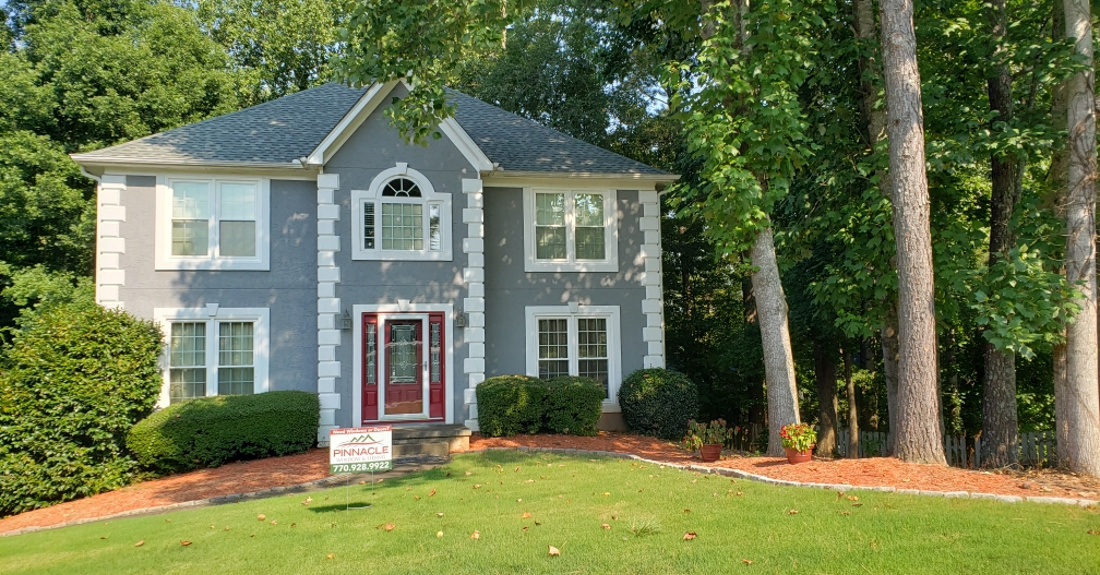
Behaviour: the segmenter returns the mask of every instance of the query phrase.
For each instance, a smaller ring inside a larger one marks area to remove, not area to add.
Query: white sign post
[[[392,469],[393,452],[392,447],[392,425],[338,429],[330,430],[330,474],[385,471]]]

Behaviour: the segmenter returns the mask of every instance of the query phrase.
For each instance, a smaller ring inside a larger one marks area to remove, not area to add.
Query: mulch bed
[[[1100,479],[1084,477],[1047,470],[1011,471],[977,471],[934,465],[907,464],[892,458],[880,458],[828,460],[818,459],[801,465],[789,465],[784,458],[753,457],[726,453],[721,460],[711,465],[740,470],[777,479],[805,482],[889,487],[943,492],[962,491],[1005,495],[1100,499]],[[311,482],[328,476],[328,454],[326,449],[313,449],[305,454],[230,464],[144,482],[118,490],[25,513],[0,520],[0,534],[31,527],[46,527],[81,520],[98,518],[124,512]],[[670,442],[618,432],[602,432],[594,437],[548,435],[518,436],[510,438],[485,438],[475,434],[471,439],[471,450],[501,447],[529,447],[629,453],[651,460],[682,464],[701,464],[698,458]]]

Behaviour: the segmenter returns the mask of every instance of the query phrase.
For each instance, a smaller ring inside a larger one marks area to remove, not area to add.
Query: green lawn
[[[1100,573],[1100,537],[1086,532],[1100,529],[1100,511],[1067,506],[935,498],[855,491],[840,497],[833,491],[772,486],[615,459],[594,459],[510,452],[458,456],[451,464],[428,472],[385,481],[378,487],[372,509],[346,511],[344,488],[223,505],[0,538],[0,573],[177,573],[189,575],[233,573],[269,575],[281,573],[510,573],[612,574],[625,573],[835,573],[870,574],[1041,573]],[[370,502],[369,486],[352,484],[352,505]],[[561,550],[560,557],[548,556],[549,544]],[[692,541],[683,538],[688,531],[698,534]]]

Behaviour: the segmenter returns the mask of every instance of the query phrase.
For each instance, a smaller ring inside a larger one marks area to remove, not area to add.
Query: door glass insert
[[[423,400],[422,333],[420,321],[397,321],[387,324],[388,338],[386,349],[385,414],[390,415],[423,413],[424,399]]]

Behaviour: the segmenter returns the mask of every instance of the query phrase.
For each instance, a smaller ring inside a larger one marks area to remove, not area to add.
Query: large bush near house
[[[524,375],[507,375],[489,378],[476,387],[478,424],[482,435],[498,437],[514,435],[518,433],[536,433],[541,429],[547,390],[545,383],[537,378]]]
[[[136,467],[124,448],[126,434],[136,422],[150,413],[160,393],[161,381],[157,360],[161,349],[161,330],[151,322],[140,320],[122,311],[104,309],[91,303],[73,302],[36,312],[14,335],[10,346],[4,352],[0,366],[0,514],[8,515],[121,487],[131,482]]]
[[[316,394],[298,391],[275,391],[253,395],[229,395],[194,399],[174,404],[147,417],[132,428],[127,439],[127,445],[143,468],[160,473],[182,472],[202,467],[214,467],[230,461],[277,456],[304,452],[315,443],[319,420],[319,402]]]
[[[667,369],[650,368],[635,371],[623,381],[619,391],[619,403],[625,423],[631,431],[670,440],[677,440],[683,437],[689,421],[696,418],[698,413],[698,395],[696,385],[683,374]]]
[[[578,435],[597,435],[596,425],[602,413],[602,403],[606,396],[606,389],[596,381],[586,377],[562,376],[545,382],[547,393],[545,402],[544,429],[551,432]]]

